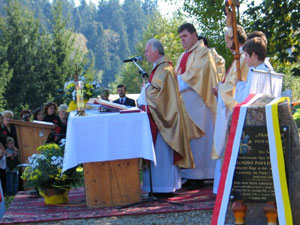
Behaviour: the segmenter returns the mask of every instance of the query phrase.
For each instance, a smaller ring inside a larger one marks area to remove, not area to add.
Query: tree
[[[158,9],[157,0],[144,0],[142,5],[142,9],[143,9],[145,15],[148,16],[155,15],[153,14],[158,13]]]
[[[54,5],[53,16],[54,20],[51,34],[42,29],[37,19],[34,19],[33,14],[26,8],[18,3],[14,0],[9,2],[6,11],[7,15],[6,19],[2,21],[0,28],[0,41],[1,45],[0,52],[0,78],[3,82],[0,86],[0,102],[1,98],[2,87],[5,83],[3,76],[12,77],[7,85],[6,90],[4,95],[7,102],[6,108],[19,113],[24,107],[34,109],[38,107],[43,103],[52,99],[57,95],[56,90],[63,87],[65,81],[73,76],[75,69],[80,73],[85,72],[86,76],[92,77],[94,71],[91,70],[93,63],[89,64],[88,53],[77,48],[75,40],[77,35],[65,28],[67,21],[63,19],[61,6],[59,3]]]
[[[274,63],[279,65],[282,63],[289,65],[299,62],[300,56],[300,2],[296,0],[286,0],[282,1],[270,0],[265,0],[262,4],[255,6],[252,1],[248,6],[248,9],[244,12],[245,16],[243,22],[249,30],[262,30],[266,35],[269,43],[268,46],[268,54],[274,56],[273,61]],[[292,70],[294,75],[300,76],[300,67],[299,65]]]
[[[141,1],[139,0],[125,0],[122,7],[124,12],[124,20],[128,37],[129,42],[129,46],[131,53],[135,53],[135,46],[138,41],[141,40],[145,27],[148,24],[146,23],[147,19],[141,6]]]
[[[9,66],[6,56],[7,46],[7,42],[4,42],[2,38],[3,37],[3,33],[1,36],[0,34],[0,109],[2,112],[5,108],[7,103],[5,97],[4,99],[4,94],[6,90],[7,85],[10,80],[12,76],[13,71]],[[5,22],[0,16],[0,31],[3,31],[5,28]]]
[[[144,49],[146,44],[149,39],[154,38],[159,39],[162,43],[164,45],[165,53],[171,60],[175,66],[176,61],[183,50],[178,35],[177,30],[179,26],[183,23],[183,19],[179,17],[177,18],[167,19],[163,17],[159,14],[154,14],[152,17],[144,33],[143,38],[136,46],[137,51],[139,55],[143,55]],[[120,73],[113,85],[115,88],[117,84],[122,83],[126,86],[129,93],[140,93],[140,87],[142,83],[142,79],[138,72],[138,69],[132,64],[124,64]],[[144,70],[149,72],[153,66],[143,60],[140,64]]]
[[[25,105],[29,105],[30,102],[35,101],[30,97],[35,94],[33,93],[38,84],[34,83],[35,68],[36,60],[38,60],[38,53],[39,25],[38,21],[34,19],[32,14],[27,9],[21,9],[20,4],[15,1],[10,1],[6,9],[7,18],[1,29],[1,42],[6,44],[6,50],[2,56],[2,60],[7,62],[8,70],[13,71],[12,77],[7,86],[6,91],[4,96],[7,101],[7,108],[16,111],[20,111]]]

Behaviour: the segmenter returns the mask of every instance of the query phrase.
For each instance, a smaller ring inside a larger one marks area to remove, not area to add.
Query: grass
[[[14,200],[15,196],[5,196],[5,203],[6,209],[8,209],[12,201]]]

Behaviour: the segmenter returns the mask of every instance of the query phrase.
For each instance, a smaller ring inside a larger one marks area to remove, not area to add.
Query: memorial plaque
[[[232,188],[231,197],[232,200],[239,200],[261,202],[274,201],[275,197],[270,158],[268,139],[267,128],[264,126],[245,126],[242,134],[239,152],[235,170]],[[280,128],[281,132],[282,145],[284,153],[287,180],[288,184],[289,166],[289,155],[290,143],[289,126],[283,126]]]

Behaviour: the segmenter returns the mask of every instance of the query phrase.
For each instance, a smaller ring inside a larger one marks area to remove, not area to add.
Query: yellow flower
[[[76,172],[82,172],[83,171],[83,167],[80,166],[76,168]]]

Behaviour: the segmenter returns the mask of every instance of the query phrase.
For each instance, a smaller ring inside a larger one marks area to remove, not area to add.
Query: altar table
[[[83,163],[84,167],[85,183],[87,204],[89,207],[110,206],[122,205],[139,201],[140,199],[140,192],[138,166],[138,158],[142,158],[156,162],[155,154],[149,122],[147,114],[143,112],[137,113],[101,113],[94,110],[86,111],[87,116],[76,116],[75,112],[71,112],[69,116],[67,130],[64,160],[63,167],[63,171]]]

